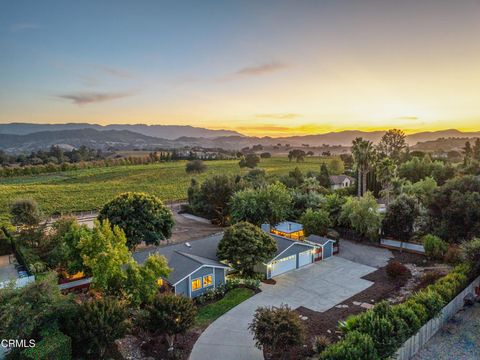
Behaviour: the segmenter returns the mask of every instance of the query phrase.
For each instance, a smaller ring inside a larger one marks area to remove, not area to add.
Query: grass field
[[[245,174],[248,169],[240,169],[236,160],[226,160],[206,162],[207,171],[202,174],[193,176],[185,173],[185,161],[144,165],[134,165],[89,169],[21,177],[0,179],[0,219],[5,219],[8,212],[9,204],[16,199],[25,198],[35,199],[45,215],[93,210],[99,209],[102,205],[120,193],[128,191],[143,192],[155,194],[165,201],[173,201],[186,199],[186,192],[192,177],[196,177],[200,181],[214,174]],[[285,157],[273,157],[269,159],[262,159],[259,167],[263,169],[269,174],[283,175],[298,166],[304,172],[311,170],[319,171],[320,164],[327,160],[319,157],[306,158],[302,163],[291,162]]]

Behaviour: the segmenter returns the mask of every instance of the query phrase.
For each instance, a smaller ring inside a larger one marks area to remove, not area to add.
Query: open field
[[[143,165],[134,165],[88,169],[39,175],[0,179],[0,219],[5,219],[11,202],[19,198],[31,198],[36,200],[45,215],[93,210],[99,209],[102,205],[120,193],[128,191],[148,192],[156,195],[165,201],[175,201],[187,198],[186,192],[192,177],[196,178],[201,181],[207,177],[216,174],[246,174],[248,170],[239,168],[237,160],[206,161],[207,171],[199,175],[190,175],[185,172],[186,161]],[[263,159],[258,167],[265,170],[268,174],[283,175],[298,166],[304,172],[311,170],[319,171],[320,164],[328,159],[318,157],[306,158],[304,162],[297,163],[294,161],[290,162],[287,157],[273,157],[269,159]]]

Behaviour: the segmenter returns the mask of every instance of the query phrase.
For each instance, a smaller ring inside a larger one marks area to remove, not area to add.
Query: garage
[[[305,251],[298,254],[299,258],[299,267],[301,267],[309,264],[312,263],[312,253],[309,249],[308,251]]]
[[[271,265],[271,277],[273,277],[284,273],[292,270],[296,269],[296,255],[292,255],[272,262]]]

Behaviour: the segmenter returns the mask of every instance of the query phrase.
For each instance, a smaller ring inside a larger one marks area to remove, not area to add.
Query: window
[[[157,279],[157,285],[161,287],[161,285],[162,287],[164,283],[162,278],[158,278],[160,279]]]
[[[211,286],[213,284],[213,280],[212,275],[208,275],[203,277],[203,287]]]
[[[197,279],[192,280],[192,291],[194,291],[202,288],[201,278],[197,278]]]

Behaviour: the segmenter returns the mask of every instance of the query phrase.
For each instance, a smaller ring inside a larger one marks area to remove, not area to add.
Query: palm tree
[[[362,196],[366,193],[367,189],[367,175],[371,168],[375,159],[375,151],[372,141],[364,140],[360,137],[357,138],[352,141],[352,154],[357,172],[358,176],[357,182],[358,196]]]

